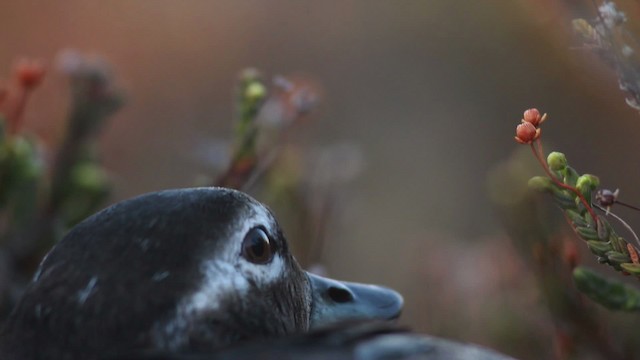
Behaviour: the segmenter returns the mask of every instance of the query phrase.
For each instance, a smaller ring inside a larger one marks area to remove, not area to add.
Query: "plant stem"
[[[597,228],[597,216],[590,205],[584,197],[580,191],[573,187],[568,185],[556,178],[556,177],[550,170],[547,163],[543,159],[542,146],[539,138],[536,142],[537,146],[538,144],[539,152],[533,142],[530,144],[532,151],[534,155],[541,165],[546,173],[552,180],[556,185],[572,192],[578,197],[587,210],[594,221]]]

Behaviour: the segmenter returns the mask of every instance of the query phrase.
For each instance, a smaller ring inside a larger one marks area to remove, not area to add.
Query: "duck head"
[[[344,282],[324,278],[303,271],[290,252],[285,238],[273,215],[265,206],[240,191],[218,188],[198,188],[164,191],[145,195],[111,206],[79,224],[49,252],[6,324],[0,342],[0,351],[7,355],[25,359],[65,358],[70,357],[91,359],[101,355],[133,350],[204,351],[250,339],[267,338],[308,330],[342,320],[355,319],[391,319],[398,316],[402,307],[402,297],[394,291],[383,287]]]

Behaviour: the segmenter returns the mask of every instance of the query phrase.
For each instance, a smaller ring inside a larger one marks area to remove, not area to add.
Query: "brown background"
[[[128,92],[128,104],[107,126],[100,140],[103,161],[116,180],[116,200],[163,188],[192,186],[207,162],[198,150],[231,136],[232,90],[237,72],[248,65],[258,67],[266,74],[302,74],[322,86],[322,103],[313,119],[298,136],[311,149],[342,142],[359,145],[366,159],[363,171],[347,188],[339,204],[342,210],[329,228],[323,261],[332,276],[349,280],[381,283],[399,289],[406,297],[406,309],[401,322],[421,331],[486,344],[525,358],[545,356],[549,342],[518,332],[519,321],[544,329],[546,317],[528,271],[514,258],[486,195],[486,173],[515,150],[514,129],[524,109],[534,106],[552,114],[545,131],[546,148],[560,147],[577,169],[599,174],[607,187],[621,187],[626,200],[640,199],[638,162],[640,118],[635,110],[626,107],[613,74],[591,54],[571,48],[576,45],[570,29],[570,17],[590,14],[579,2],[505,0],[359,1],[98,1],[72,0],[56,1],[5,1],[0,12],[0,68],[6,77],[13,61],[20,55],[40,57],[51,62],[60,49],[73,48],[105,57],[113,66],[119,82]],[[62,133],[67,96],[62,75],[51,74],[27,111],[28,127],[54,144]],[[627,7],[629,17],[639,23],[636,7]]]

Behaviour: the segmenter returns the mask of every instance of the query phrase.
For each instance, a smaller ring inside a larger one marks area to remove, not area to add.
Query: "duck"
[[[334,280],[304,271],[292,255],[285,237],[273,213],[264,205],[245,193],[227,188],[204,187],[161,191],[145,194],[110,206],[78,224],[46,254],[25,291],[0,331],[0,358],[26,360],[71,359],[181,359],[256,358],[255,350],[267,358],[283,358],[283,353],[301,354],[301,344],[315,344],[326,349],[341,344],[347,354],[356,354],[355,339],[366,340],[375,350],[371,354],[385,353],[373,339],[397,336],[390,342],[392,353],[430,353],[424,337],[398,343],[398,338],[413,339],[402,331],[389,327],[389,321],[399,318],[404,300],[399,293],[387,287]],[[266,348],[277,352],[270,357]],[[360,347],[360,353],[365,352],[368,347]]]

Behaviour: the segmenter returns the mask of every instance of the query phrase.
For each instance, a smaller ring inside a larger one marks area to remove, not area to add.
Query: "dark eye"
[[[269,238],[263,229],[257,227],[250,230],[245,236],[242,246],[242,256],[249,261],[256,264],[265,264],[271,261],[273,257],[273,247]]]

